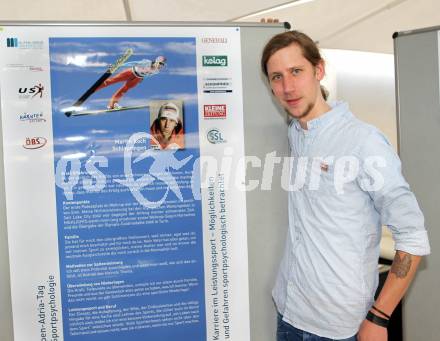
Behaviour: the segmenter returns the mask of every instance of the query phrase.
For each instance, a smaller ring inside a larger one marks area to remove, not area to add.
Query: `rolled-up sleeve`
[[[430,248],[427,231],[424,224],[424,216],[418,204],[415,196],[402,174],[401,169],[401,163],[399,158],[392,146],[381,132],[377,130],[373,130],[359,148],[359,156],[361,164],[360,173],[358,179],[358,183],[364,190],[368,192],[373,201],[375,208],[380,215],[382,225],[388,226],[392,233],[395,244],[395,249],[415,255],[423,256],[430,253]]]

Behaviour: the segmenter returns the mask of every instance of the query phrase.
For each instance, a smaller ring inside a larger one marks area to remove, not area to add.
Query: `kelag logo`
[[[27,139],[26,137],[25,144],[22,146],[26,149],[37,149],[41,148],[46,145],[47,141],[47,139],[43,137],[31,137],[33,138],[28,137]]]
[[[222,134],[219,129],[215,128],[208,131],[207,136],[208,141],[213,144],[225,143],[227,141],[223,138]]]
[[[223,67],[228,65],[228,60],[227,56],[216,56],[210,55],[212,56],[203,56],[202,58],[202,62],[203,66],[221,66]]]
[[[7,38],[7,47],[18,47],[18,39],[16,38]]]

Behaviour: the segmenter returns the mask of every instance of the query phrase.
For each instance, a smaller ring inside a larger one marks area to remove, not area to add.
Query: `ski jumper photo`
[[[125,94],[128,91],[141,83],[144,78],[152,76],[160,72],[165,65],[167,59],[163,56],[158,56],[153,63],[151,60],[145,59],[138,61],[129,62],[122,65],[123,70],[114,76],[107,79],[95,90],[95,92],[116,83],[123,82],[125,83],[112,95],[107,107],[109,109],[116,109],[120,108],[119,101]]]
[[[165,67],[166,59],[164,56],[157,56],[154,61],[143,59],[138,61],[126,62],[133,53],[133,49],[127,49],[123,55],[112,65],[108,68],[100,78],[74,103],[72,107],[65,111],[66,117],[83,115],[96,114],[117,110],[124,110],[138,108],[147,106],[132,107],[121,107],[118,102],[126,93],[129,90],[140,84],[145,77],[149,77],[158,73]],[[81,106],[91,95],[100,90],[116,83],[125,82],[122,86],[114,92],[109,102],[106,110],[85,110]],[[120,68],[122,71],[113,76]]]

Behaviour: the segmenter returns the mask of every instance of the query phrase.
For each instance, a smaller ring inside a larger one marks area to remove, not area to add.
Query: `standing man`
[[[109,78],[102,83],[95,91],[97,91],[116,83],[121,82],[125,82],[112,96],[107,107],[109,109],[116,109],[120,108],[119,102],[126,92],[133,88],[142,82],[144,78],[152,76],[160,72],[165,67],[166,59],[164,56],[158,56],[153,63],[151,60],[145,59],[138,61],[129,62],[124,64],[125,68],[119,73],[114,76]]]
[[[273,292],[278,314],[277,341],[318,340],[340,340],[387,341],[387,324],[390,316],[410,285],[422,256],[429,254],[430,249],[423,215],[412,192],[401,173],[400,160],[382,133],[375,128],[355,118],[345,102],[327,104],[325,91],[319,85],[325,74],[325,64],[315,43],[305,34],[295,31],[275,35],[264,48],[261,64],[274,96],[293,119],[289,127],[289,142],[292,156],[291,177],[305,170],[305,186],[289,193],[289,229],[285,252]],[[378,263],[382,224],[391,228],[395,242],[396,254],[387,279],[376,301],[374,296],[378,283]],[[308,160],[307,164],[298,160]]]

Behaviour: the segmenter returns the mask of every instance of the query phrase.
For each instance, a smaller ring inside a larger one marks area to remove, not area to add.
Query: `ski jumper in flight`
[[[120,108],[119,101],[125,94],[129,90],[141,83],[144,78],[152,76],[160,72],[165,67],[166,59],[164,56],[158,56],[153,63],[151,60],[146,59],[130,62],[123,64],[124,69],[119,73],[114,76],[109,78],[102,83],[95,91],[97,91],[116,83],[121,82],[125,82],[112,96],[107,107],[109,109],[116,109]]]

